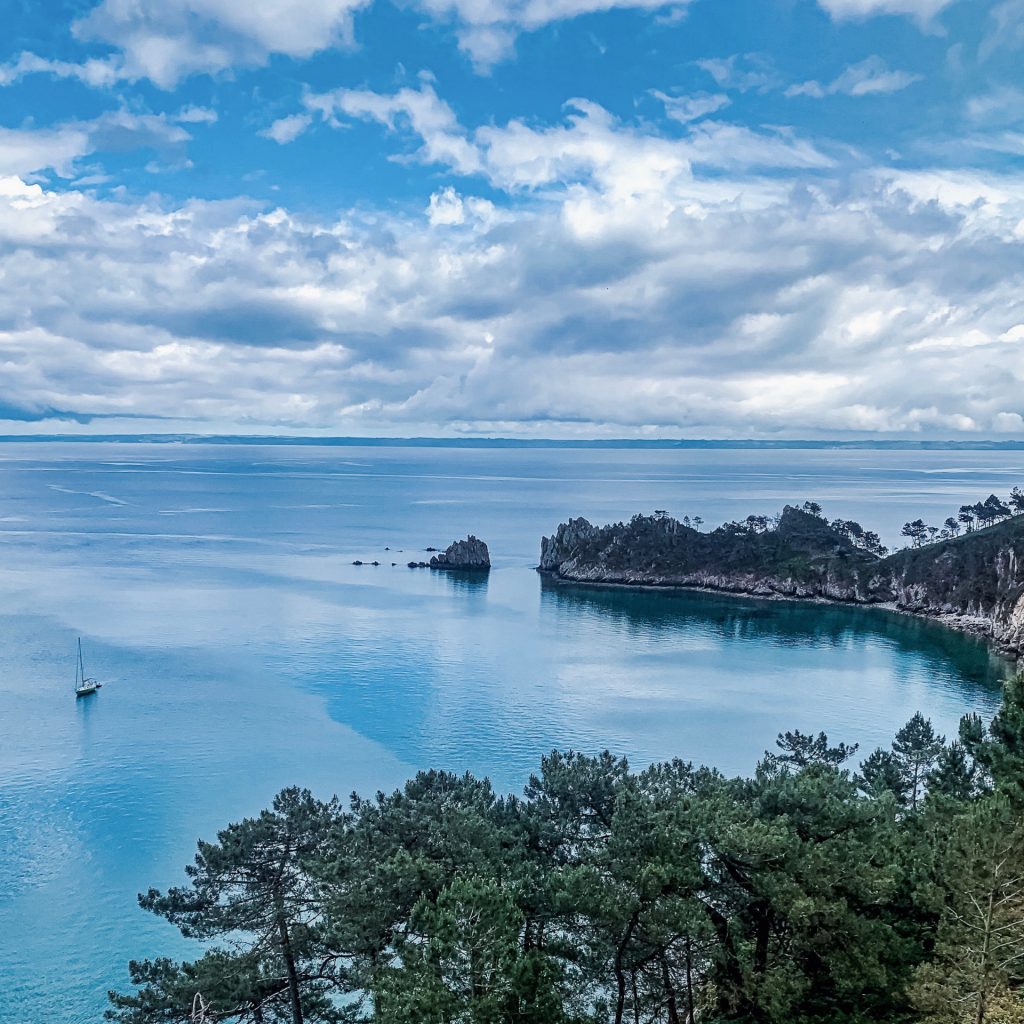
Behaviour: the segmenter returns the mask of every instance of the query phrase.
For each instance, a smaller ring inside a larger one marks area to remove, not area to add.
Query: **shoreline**
[[[565,577],[555,571],[535,566],[534,571],[544,578],[560,586],[591,587],[632,591],[702,593],[759,601],[822,605],[870,610],[875,609],[924,620],[956,632],[973,636],[984,641],[990,649],[1008,661],[1015,668],[1020,666],[1024,653],[1012,646],[1002,644],[993,634],[993,620],[950,613],[934,613],[901,607],[895,602],[876,602],[845,600],[818,595],[781,594],[776,592],[757,592],[741,588],[729,588],[683,583],[628,582],[609,580],[588,580]]]

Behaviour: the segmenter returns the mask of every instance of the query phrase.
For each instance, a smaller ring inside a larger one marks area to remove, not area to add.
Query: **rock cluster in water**
[[[756,532],[734,522],[704,534],[665,515],[634,517],[630,522],[598,527],[579,517],[560,525],[553,536],[542,538],[540,570],[564,582],[698,588],[762,597],[780,597],[878,605],[935,618],[955,628],[982,635],[1010,653],[1024,655],[1024,516],[948,540],[883,556],[866,550],[825,520],[800,509],[787,506],[773,528]]]
[[[490,568],[489,552],[486,543],[470,534],[466,539],[453,542],[444,552],[431,557],[429,564],[430,569],[443,570],[487,572]]]

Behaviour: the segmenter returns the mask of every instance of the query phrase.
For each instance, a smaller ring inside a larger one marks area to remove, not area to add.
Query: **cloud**
[[[13,61],[0,66],[0,86],[7,86],[30,74],[48,74],[58,78],[66,78],[76,79],[94,88],[110,87],[120,78],[120,62],[115,59],[90,59],[80,63],[46,59],[29,52],[23,52]]]
[[[446,225],[459,225],[465,222],[465,209],[462,199],[451,186],[447,186],[443,191],[431,194],[427,215],[429,223],[433,226]]]
[[[73,124],[54,129],[23,130],[0,128],[0,175],[30,175],[41,170],[52,170],[61,177],[72,177],[74,162],[92,151],[89,131],[85,126]]]
[[[419,0],[418,6],[435,20],[454,23],[460,48],[467,53],[479,70],[484,71],[512,54],[516,37],[521,32],[534,31],[550,24],[597,12],[618,9],[669,11],[679,16],[693,0]]]
[[[781,168],[823,169],[831,166],[833,160],[810,143],[780,129],[760,130],[705,120],[690,125],[684,139],[672,139],[652,134],[619,121],[600,105],[579,98],[568,101],[562,123],[539,127],[519,120],[467,130],[427,81],[417,89],[405,88],[391,95],[362,90],[339,90],[326,94],[307,94],[304,100],[307,110],[338,126],[345,118],[377,121],[399,136],[416,138],[418,146],[395,155],[394,159],[436,164],[463,176],[482,176],[494,187],[510,193],[552,188],[562,191],[578,183],[599,184],[608,194],[623,197],[675,188],[675,183],[692,181],[691,164],[730,170]]]
[[[681,123],[686,124],[714,113],[730,105],[731,101],[725,94],[718,94],[700,93],[689,96],[672,96],[656,90],[652,94],[664,103],[668,117]]]
[[[103,198],[7,178],[0,182],[0,343],[5,367],[0,403],[24,417],[173,417],[182,428],[424,433],[500,430],[526,434],[678,434],[732,436],[853,432],[1019,432],[1024,356],[1024,176],[929,169],[897,172],[823,150],[794,133],[699,120],[665,133],[649,123],[624,121],[594,102],[578,98],[551,124],[516,119],[467,129],[430,83],[388,94],[346,89],[309,97],[302,113],[330,124],[356,119],[379,123],[397,158],[424,160],[451,179],[431,187],[418,210],[304,214],[247,203]],[[93,126],[66,127],[63,160],[68,167],[95,143]],[[171,146],[181,125],[122,116],[103,130],[168,133]],[[57,143],[33,133],[25,146]]]
[[[979,48],[979,57],[984,61],[999,49],[1024,50],[1024,0],[1004,0],[992,7],[989,13],[988,26]]]
[[[910,17],[925,27],[930,26],[935,17],[956,0],[818,0],[819,5],[835,20],[860,20],[882,15],[902,15]]]
[[[33,129],[12,129],[0,127],[0,174],[25,176],[50,170],[63,179],[74,177],[76,161],[99,151],[120,152],[136,149],[151,149],[175,164],[185,160],[185,144],[192,138],[187,131],[163,115],[136,114],[125,110],[107,111],[93,120],[68,122],[51,128]]]
[[[263,130],[258,134],[271,139],[281,145],[285,145],[295,140],[309,127],[313,120],[312,115],[304,113],[298,113],[275,120],[268,128]]]
[[[182,109],[172,118],[179,123],[198,124],[212,124],[218,122],[218,115],[215,110],[194,105],[190,105]]]
[[[824,86],[813,80],[791,86],[784,91],[788,97],[805,96],[816,98],[839,94],[855,97],[895,93],[922,79],[921,75],[890,69],[884,60],[877,56],[872,56],[857,64],[848,67],[830,83]]]
[[[108,44],[119,51],[118,76],[132,80],[146,77],[162,89],[173,89],[181,79],[195,73],[219,73],[238,66],[253,67],[263,66],[274,53],[304,59],[320,51],[352,42],[352,16],[370,0],[262,0],[258,3],[239,3],[234,0],[104,0],[74,24],[74,34],[81,40]]]
[[[965,114],[972,123],[983,125],[1009,125],[1024,121],[1024,90],[1008,87],[1001,87],[970,97],[965,104]]]
[[[381,94],[366,90],[341,89],[322,94],[307,94],[303,102],[308,111],[317,113],[329,123],[338,124],[338,117],[379,122],[395,132],[407,128],[422,139],[423,147],[414,155],[424,162],[443,163],[464,174],[474,173],[480,169],[479,153],[466,137],[466,132],[459,124],[450,106],[438,97],[432,86],[425,82],[419,89],[405,88],[392,95]]]
[[[106,44],[117,51],[113,56],[79,63],[49,60],[27,52],[0,68],[0,87],[29,74],[43,73],[77,79],[93,87],[108,87],[119,81],[147,78],[160,88],[170,91],[190,75],[228,73],[234,69],[264,67],[274,54],[303,60],[325,50],[353,45],[355,14],[370,5],[372,0],[267,0],[246,4],[231,0],[104,0],[73,23],[73,33],[81,42]],[[517,35],[582,15],[616,9],[669,12],[674,18],[682,15],[693,0],[415,0],[415,7],[434,22],[453,25],[458,44],[482,73],[513,54]]]
[[[756,53],[749,53],[744,55],[735,54],[724,58],[710,58],[697,61],[695,65],[710,75],[721,88],[742,92],[754,91],[759,92],[767,92],[781,85],[781,78],[770,56],[766,54]]]

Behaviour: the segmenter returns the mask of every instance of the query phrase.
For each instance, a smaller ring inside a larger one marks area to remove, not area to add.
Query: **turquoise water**
[[[903,521],[921,515],[936,523],[960,505],[1024,481],[1024,453],[593,451],[239,447],[37,443],[0,445],[0,1016],[2,1024],[99,1022],[108,987],[125,986],[128,957],[185,951],[172,928],[136,909],[138,890],[178,882],[198,836],[262,807],[284,784],[306,784],[322,795],[394,786],[419,767],[438,766],[490,774],[501,787],[518,789],[543,753],[555,746],[625,753],[638,764],[675,755],[746,772],[782,728],[820,729],[869,750],[920,708],[948,733],[965,710],[993,711],[1004,665],[977,642],[908,617],[863,610],[550,585],[533,572],[541,535],[572,514],[603,522],[661,508],[715,522],[810,498],[895,540]],[[407,569],[405,562],[471,531],[488,541],[496,568],[477,582]],[[97,697],[76,702],[72,694],[75,638],[81,634],[89,671],[105,683]]]

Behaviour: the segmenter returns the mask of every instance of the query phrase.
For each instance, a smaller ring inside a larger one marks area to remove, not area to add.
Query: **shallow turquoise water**
[[[303,783],[323,795],[394,786],[417,768],[433,765],[490,774],[501,787],[518,789],[543,752],[555,746],[625,753],[638,763],[677,755],[733,771],[748,771],[779,729],[820,729],[870,750],[920,708],[948,733],[966,709],[991,713],[1005,665],[975,641],[907,617],[878,612],[724,598],[555,587],[533,573],[541,535],[572,514],[602,521],[660,508],[716,522],[810,498],[895,540],[902,521],[920,515],[937,522],[959,506],[1024,480],[1024,453],[463,450],[34,444],[0,448],[0,1023],[99,1022],[109,986],[124,986],[127,957],[182,951],[174,930],[135,908],[139,889],[177,882],[198,836],[262,807],[284,784]],[[405,568],[405,562],[472,530],[489,542],[496,569],[477,583]],[[77,635],[82,635],[89,670],[106,683],[97,697],[76,703],[71,692]]]

